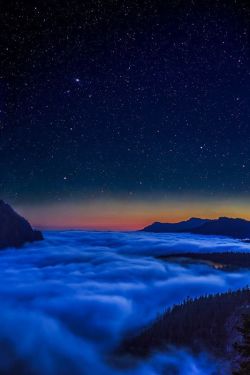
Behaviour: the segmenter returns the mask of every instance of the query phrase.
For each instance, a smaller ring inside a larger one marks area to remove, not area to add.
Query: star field
[[[202,194],[207,196],[248,194],[250,187],[250,72],[249,49],[250,7],[246,1],[176,1],[63,1],[32,2],[11,1],[3,7],[0,18],[1,29],[0,74],[0,165],[1,173],[0,190],[2,196],[14,200],[63,200],[79,195],[97,197],[104,195],[117,195],[139,197],[144,195],[187,194]]]

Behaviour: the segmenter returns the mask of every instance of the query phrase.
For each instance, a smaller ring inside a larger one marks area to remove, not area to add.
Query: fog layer
[[[165,308],[181,301],[188,296],[193,297],[208,293],[220,292],[245,286],[249,281],[249,271],[223,272],[203,264],[190,265],[164,262],[156,259],[155,256],[175,252],[249,251],[250,245],[236,240],[219,237],[207,237],[184,234],[117,233],[107,232],[57,231],[45,233],[45,241],[25,246],[18,250],[12,249],[0,252],[0,372],[7,374],[45,374],[49,375],[80,374],[111,374],[153,375],[160,374],[209,374],[218,373],[215,362],[210,359],[209,354],[191,355],[185,348],[171,348],[165,353],[157,354],[147,360],[128,363],[121,368],[114,365],[110,359],[113,351],[119,344],[124,336],[140,328],[152,320]]]

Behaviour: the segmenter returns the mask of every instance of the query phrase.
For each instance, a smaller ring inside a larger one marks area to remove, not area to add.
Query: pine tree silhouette
[[[241,333],[242,337],[242,341],[239,345],[239,343],[235,344],[235,347],[239,354],[241,358],[240,366],[239,366],[238,370],[234,371],[232,375],[249,375],[250,373],[250,314],[245,314],[244,313],[243,318],[242,326],[237,329]]]

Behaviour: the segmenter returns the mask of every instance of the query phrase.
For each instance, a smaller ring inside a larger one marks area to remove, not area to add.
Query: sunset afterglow
[[[18,206],[19,212],[28,217],[34,226],[48,228],[88,229],[101,230],[135,230],[140,229],[145,226],[154,221],[171,222],[175,222],[192,217],[215,218],[220,216],[239,217],[250,219],[250,200],[246,200],[228,198],[208,199],[202,198],[186,197],[179,198],[174,197],[160,200],[154,199],[143,200],[129,199],[114,199],[98,200],[84,199],[74,202],[43,203],[25,204]]]

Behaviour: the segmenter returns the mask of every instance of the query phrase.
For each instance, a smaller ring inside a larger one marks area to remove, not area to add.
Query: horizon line
[[[115,231],[134,232],[139,231],[145,228],[143,225],[139,227],[135,228],[119,225],[113,226],[115,225],[99,226],[77,226],[57,225],[59,226],[50,225],[32,224],[33,227],[39,230],[54,230],[77,231],[99,231],[97,232],[106,231]],[[210,218],[206,217],[190,216],[183,220],[173,221],[152,221],[145,225],[147,226],[150,225],[154,223],[171,224],[175,224],[193,219],[213,220],[217,220],[221,218],[236,219],[244,220],[249,221],[249,220],[243,217],[235,216],[225,216],[222,215]]]

